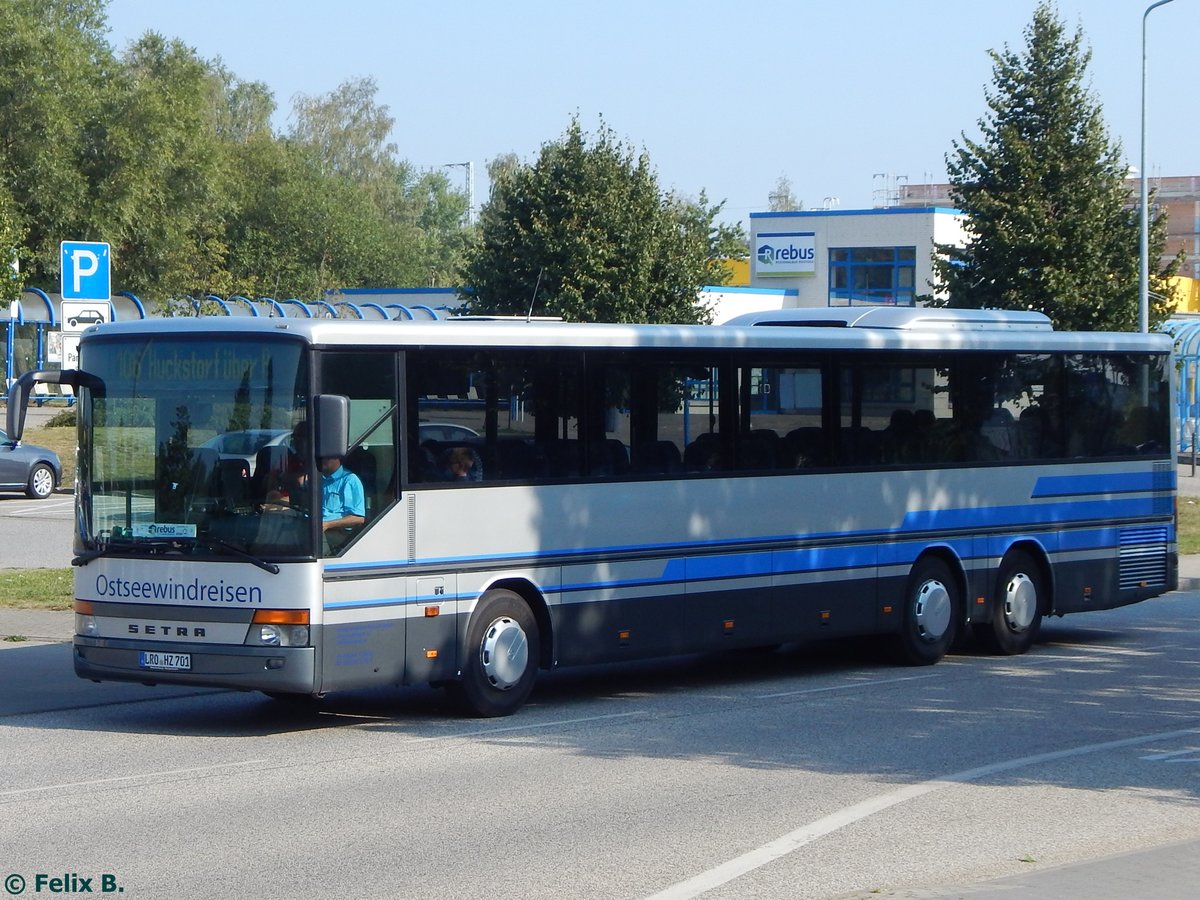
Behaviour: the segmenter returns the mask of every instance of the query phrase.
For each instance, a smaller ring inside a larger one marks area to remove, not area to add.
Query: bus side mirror
[[[315,439],[315,454],[317,458],[344,457],[348,450],[349,424],[349,398],[343,395],[322,394],[315,397],[316,428]]]
[[[9,388],[7,399],[7,412],[6,431],[8,440],[18,444],[23,434],[28,400],[35,383],[56,384],[68,384],[77,389],[84,380],[83,373],[78,370],[38,370],[24,373]]]

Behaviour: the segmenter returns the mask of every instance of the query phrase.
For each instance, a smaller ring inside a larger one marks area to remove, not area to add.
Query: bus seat
[[[587,446],[587,451],[589,474],[594,477],[616,477],[626,474],[630,468],[628,451],[622,441],[615,439],[607,439],[597,442],[590,442]]]
[[[245,506],[250,502],[250,482],[249,467],[245,460],[239,459],[219,459],[221,496],[224,498],[227,509],[233,509]]]
[[[356,446],[349,451],[343,460],[343,464],[358,477],[363,484],[365,492],[369,495],[375,493],[376,487],[377,461],[371,451],[361,446]]]
[[[723,469],[719,436],[712,432],[706,432],[701,434],[685,448],[683,456],[684,467],[688,471],[693,472],[714,471]]]
[[[381,505],[378,501],[377,466],[377,460],[370,450],[359,445],[351,448],[343,460],[343,464],[347,469],[358,477],[363,486],[365,502],[365,512],[366,518],[370,519]]]
[[[216,448],[198,447],[191,450],[191,484],[184,505],[184,516],[190,511],[199,507],[209,507],[218,497],[218,480],[220,472],[220,456]]]
[[[638,443],[631,448],[631,467],[633,472],[641,474],[665,474],[676,473],[682,470],[683,466],[682,458],[678,447],[673,441],[659,440]]]
[[[524,439],[519,438],[499,439],[494,445],[495,469],[495,477],[503,479],[522,479],[541,476],[544,472],[544,457],[539,454],[537,448]]]
[[[828,464],[828,457],[824,430],[816,426],[804,426],[792,430],[783,438],[784,467],[806,468],[824,466]]]
[[[779,437],[774,431],[766,430],[755,430],[741,436],[739,444],[739,468],[750,470],[769,470],[775,468],[777,459],[776,445],[779,441]]]
[[[539,443],[541,448],[545,455],[547,463],[547,474],[551,477],[578,477],[581,473],[580,446],[578,441],[574,439],[558,439]]]
[[[282,474],[287,471],[290,449],[283,445],[267,445],[258,450],[255,457],[255,466],[250,487],[254,498],[259,501],[264,500],[268,491],[278,486]]]

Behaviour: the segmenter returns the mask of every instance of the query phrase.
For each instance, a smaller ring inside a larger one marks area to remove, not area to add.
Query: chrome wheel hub
[[[1011,578],[1006,586],[1004,598],[1004,616],[1005,622],[1011,631],[1019,633],[1028,629],[1036,616],[1038,600],[1035,582],[1023,573],[1017,573]]]
[[[924,640],[931,643],[940,640],[947,632],[951,621],[952,611],[952,604],[949,592],[944,584],[937,580],[929,580],[922,584],[917,593],[914,614],[919,635]]]
[[[529,659],[529,648],[527,636],[518,622],[506,616],[498,618],[489,625],[480,648],[480,661],[485,676],[493,687],[506,691],[517,685],[527,670]]]

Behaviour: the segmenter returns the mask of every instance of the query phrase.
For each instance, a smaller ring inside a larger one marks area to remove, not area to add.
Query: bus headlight
[[[244,645],[275,647],[295,647],[308,645],[310,635],[309,624],[309,614],[307,610],[259,610],[255,613]]]
[[[78,600],[74,601],[75,623],[75,634],[83,636],[96,636],[98,632],[98,626],[95,619],[92,601]]]

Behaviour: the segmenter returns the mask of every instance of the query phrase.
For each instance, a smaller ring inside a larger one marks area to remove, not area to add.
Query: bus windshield
[[[145,335],[89,342],[83,362],[93,379],[84,393],[81,411],[77,550],[90,556],[110,552],[277,558],[311,557],[315,539],[310,517],[313,458],[297,449],[307,438],[308,368],[304,345],[298,341],[231,340],[227,337]]]

